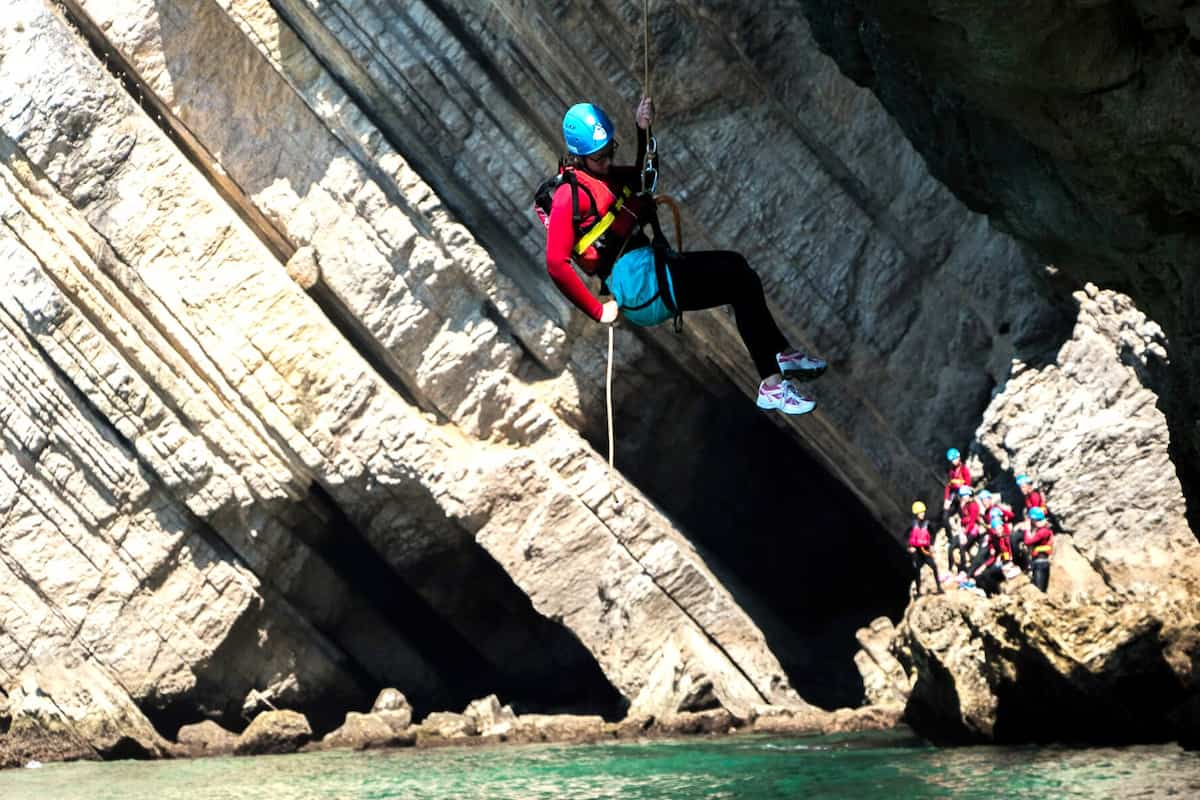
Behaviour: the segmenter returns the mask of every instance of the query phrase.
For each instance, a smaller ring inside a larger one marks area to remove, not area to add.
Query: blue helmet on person
[[[612,141],[615,129],[611,121],[602,109],[590,103],[577,103],[569,108],[563,117],[562,130],[567,150],[571,155],[586,156],[601,150]]]
[[[978,493],[978,497],[980,500],[987,501],[992,498],[992,494],[988,489],[983,489]]]
[[[1018,486],[1028,485],[1032,485],[1032,480],[1027,474],[1021,474],[1016,477],[1015,481]]]
[[[1046,519],[1046,515],[1044,509],[1038,505],[1029,510],[1029,518],[1034,521],[1042,521]]]
[[[989,526],[994,529],[1002,529],[1004,522],[1002,514],[994,514],[990,516]]]
[[[999,506],[993,506],[989,511],[989,516],[992,518],[1003,518],[1004,512]]]
[[[958,449],[954,448],[949,448],[946,452],[947,461],[953,462],[955,460],[959,459],[961,455]]]
[[[965,485],[958,488],[957,492],[960,497],[967,497],[971,496],[973,491],[971,487]]]

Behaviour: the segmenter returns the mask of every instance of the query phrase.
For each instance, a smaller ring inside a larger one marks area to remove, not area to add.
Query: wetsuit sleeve
[[[600,321],[602,312],[602,304],[587,288],[576,272],[571,262],[572,250],[575,244],[575,236],[570,185],[564,184],[557,189],[553,199],[547,235],[546,260],[548,274],[565,297],[594,320]],[[581,203],[586,202],[586,194],[579,199]]]
[[[1047,527],[1041,527],[1033,526],[1024,536],[1024,541],[1027,546],[1035,546],[1042,543],[1048,538],[1049,530]]]

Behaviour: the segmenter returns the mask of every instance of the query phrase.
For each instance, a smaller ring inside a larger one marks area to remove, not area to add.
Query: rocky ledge
[[[1065,542],[1059,547],[1072,556],[1056,555],[1051,592],[1042,594],[1023,576],[1005,583],[1002,593],[989,599],[967,590],[915,597],[897,626],[882,618],[858,634],[863,647],[858,656],[873,702],[904,703],[903,719],[921,734],[938,743],[982,742],[1077,741],[1114,743],[1177,740],[1190,747],[1200,743],[1200,602],[1197,598],[1197,569],[1181,563],[1170,581],[1109,588]]]
[[[247,756],[335,749],[364,749],[545,742],[578,743],[750,732],[798,735],[882,729],[896,726],[902,708],[876,706],[832,712],[776,706],[756,706],[742,719],[722,708],[657,716],[640,713],[612,723],[597,715],[559,714],[517,714],[494,695],[471,702],[462,712],[433,712],[415,725],[407,698],[396,689],[383,689],[368,712],[348,711],[342,725],[322,736],[316,735],[306,716],[294,710],[272,709],[261,712],[238,735],[209,720],[180,727],[173,742],[161,737],[103,667],[88,664],[70,669],[54,666],[27,670],[0,710],[0,768],[18,767],[34,762],[117,759],[183,758],[228,755]]]

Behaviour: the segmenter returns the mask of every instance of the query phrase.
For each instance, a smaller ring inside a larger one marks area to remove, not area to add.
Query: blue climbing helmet
[[[978,498],[983,501],[989,501],[992,497],[992,493],[988,490],[983,488],[978,494]],[[993,509],[994,511],[998,509]]]
[[[949,448],[946,452],[946,457],[948,462],[953,462],[954,460],[959,459],[961,455],[958,449],[954,448]]]
[[[569,108],[563,118],[562,129],[567,150],[571,155],[584,156],[600,151],[612,141],[615,129],[611,121],[602,109],[590,103],[577,103]]]
[[[1002,514],[994,514],[990,516],[989,526],[994,529],[1002,529],[1004,522]]]
[[[1027,474],[1021,474],[1016,477],[1015,481],[1018,486],[1028,485],[1032,484],[1032,481]]]
[[[1041,506],[1035,506],[1029,510],[1028,517],[1034,521],[1041,521],[1045,520],[1046,516],[1045,512]]]
[[[1004,511],[998,506],[993,506],[989,512],[989,517],[993,520],[998,518],[1003,520]]]
[[[972,494],[972,487],[964,485],[958,488],[957,492],[960,497],[970,497]]]

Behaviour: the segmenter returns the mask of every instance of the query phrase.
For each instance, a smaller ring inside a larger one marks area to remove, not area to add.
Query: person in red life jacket
[[[939,594],[944,594],[938,569],[935,561],[931,553],[932,539],[928,522],[925,517],[926,507],[922,501],[915,501],[912,505],[912,511],[915,517],[908,536],[908,548],[911,555],[914,571],[915,595],[919,596],[921,592],[921,571],[923,566],[929,566],[933,574],[935,586]]]
[[[980,553],[973,566],[972,575],[977,585],[990,597],[998,593],[1001,584],[1005,578],[1003,568],[1005,547],[1001,543],[1006,540],[1003,518],[998,515],[992,517],[988,526],[988,534],[980,548]]]
[[[1040,508],[1044,516],[1049,515],[1044,496],[1035,486],[1031,478],[1025,474],[1018,474],[1015,480],[1023,496],[1024,502],[1024,519],[1014,526],[1012,538],[1012,546],[1016,563],[1023,568],[1027,568],[1029,564],[1029,557],[1024,545],[1023,537],[1030,532],[1032,528],[1031,513],[1033,509]]]
[[[1043,592],[1047,591],[1050,569],[1050,562],[1053,551],[1053,533],[1042,506],[1035,506],[1029,510],[1029,517],[1032,522],[1032,528],[1024,535],[1024,542],[1028,550],[1031,561],[1030,568],[1032,583]]]
[[[976,496],[981,506],[981,516],[990,521],[993,512],[999,512],[1002,516],[1007,526],[1014,519],[1014,513],[1010,505],[1002,501],[999,495],[993,493],[986,489],[982,489]]]
[[[567,150],[562,172],[569,171],[578,189],[565,180],[554,192],[547,224],[546,264],[551,279],[568,300],[594,320],[611,326],[621,316],[638,325],[656,325],[682,312],[732,304],[738,330],[761,378],[756,400],[757,407],[797,416],[813,410],[816,402],[796,389],[790,378],[816,378],[828,367],[824,360],[792,349],[767,308],[761,280],[742,255],[733,251],[658,252],[644,233],[644,224],[656,224],[654,197],[641,192],[642,169],[653,112],[651,99],[643,97],[636,110],[637,152],[634,167],[612,164],[617,145],[613,124],[603,110],[587,102],[574,105],[565,114],[562,127]],[[601,303],[585,285],[573,267],[601,278],[614,299]]]
[[[964,486],[971,486],[971,476],[969,470],[962,461],[960,451],[955,448],[949,448],[945,454],[949,465],[947,480],[944,493],[944,510],[948,512],[951,504],[958,495],[958,490]]]
[[[947,544],[947,557],[950,568],[964,574],[969,571],[970,558],[970,547],[978,539],[978,506],[972,498],[972,490],[970,486],[959,486],[956,493],[960,503],[959,528],[957,533],[949,532]]]
[[[986,523],[982,516],[982,506],[978,500],[974,498],[972,489],[969,485],[960,487],[958,491],[960,502],[960,518],[963,535],[963,545],[967,552],[976,547],[984,536],[984,527]]]

